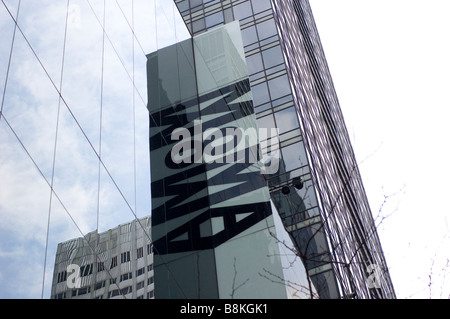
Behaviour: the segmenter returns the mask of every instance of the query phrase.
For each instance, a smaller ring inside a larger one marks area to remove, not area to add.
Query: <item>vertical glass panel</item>
[[[148,87],[149,101],[148,105],[150,112],[167,106],[176,104],[196,96],[196,92],[194,62],[192,52],[192,40],[189,39],[172,46],[162,49],[157,52],[148,55],[148,60],[147,64],[148,72]],[[177,54],[182,51],[186,54]]]
[[[265,67],[268,68],[278,65],[284,62],[284,60],[282,52],[280,47],[279,45],[263,51],[262,53]]]
[[[285,281],[293,284],[291,285],[287,285],[286,289],[288,293],[288,298],[299,298],[305,299],[310,298],[310,289],[299,289],[296,287],[309,287],[307,272],[302,262],[296,253],[295,245],[287,232],[278,212],[273,214],[274,219],[274,223],[276,227],[277,239],[279,243],[280,255],[281,261],[283,265],[283,270]],[[314,294],[317,293],[315,287],[311,284],[311,288]],[[275,213],[276,207],[272,202],[272,209]]]
[[[205,17],[206,25],[207,28],[224,22],[224,18],[223,13],[224,12],[220,11],[219,12],[209,15]]]
[[[252,15],[252,9],[251,5],[249,1],[247,1],[245,2],[233,7],[233,11],[234,13],[235,19],[240,20],[248,17]]]
[[[291,93],[290,88],[290,86],[287,75],[285,75],[276,78],[269,81],[268,82],[270,93],[273,100],[282,97]]]
[[[309,209],[318,205],[317,201],[317,197],[316,197],[312,180],[307,180],[309,181],[304,182],[304,186],[301,190],[293,188],[293,190],[296,194],[295,195],[293,191],[291,196],[296,197],[298,197],[302,199],[304,203],[304,208]],[[311,215],[316,211],[312,210],[308,212],[307,211],[306,218],[311,216]]]
[[[246,60],[247,61],[248,73],[251,75],[259,72],[263,70],[264,68],[262,61],[261,55],[262,54],[258,53],[247,57]]]
[[[219,88],[248,77],[240,30],[239,22],[235,21],[226,25],[222,28],[217,29],[194,37],[194,47],[197,75],[199,96],[215,90]]]
[[[299,125],[297,117],[297,113],[294,107],[290,107],[288,108],[283,110],[275,113],[276,123],[277,121],[277,126],[279,129],[279,133],[281,134],[299,127]]]
[[[234,21],[233,13],[231,8],[228,8],[224,10],[224,13],[225,23],[228,23]]]
[[[258,41],[258,39],[255,26],[251,26],[242,30],[241,34],[242,34],[243,45],[246,46],[250,44],[254,43]]]
[[[277,31],[274,19],[271,19],[260,23],[256,25],[258,34],[260,40],[270,37],[277,34]]]
[[[253,100],[255,106],[265,103],[271,100],[270,99],[266,81],[262,83],[257,85],[251,88],[252,92]]]
[[[268,9],[272,8],[271,1],[272,0],[252,0],[253,10],[255,14],[259,13]]]
[[[283,160],[286,166],[286,172],[290,171],[299,167],[303,166],[307,164],[307,159],[303,142],[300,142],[293,144],[286,147],[282,148],[282,154]]]
[[[177,3],[176,4],[180,12],[183,12],[189,9],[189,5],[188,0],[183,0],[185,1],[181,1]]]
[[[275,144],[270,142],[275,142],[270,140],[273,137],[272,132],[273,134],[272,128],[276,128],[274,119],[272,114],[270,114],[270,115],[259,118],[257,121],[259,132],[260,144],[263,154],[267,152],[266,148],[269,147],[275,147]]]
[[[269,216],[268,218],[248,230],[237,240],[230,240],[217,248],[215,256],[217,271],[217,280],[220,294],[218,298],[225,299],[229,298],[238,299],[246,298],[265,299],[269,298],[280,299],[287,299],[287,293],[284,285],[279,283],[284,277],[280,256],[276,230],[274,226],[273,217]],[[237,290],[234,284],[235,282],[244,283]]]
[[[259,129],[260,128],[275,128],[275,122],[272,114],[270,114],[270,115],[262,117],[257,120]]]
[[[194,33],[205,29],[206,28],[205,19],[203,18],[200,19],[192,22],[192,30]]]

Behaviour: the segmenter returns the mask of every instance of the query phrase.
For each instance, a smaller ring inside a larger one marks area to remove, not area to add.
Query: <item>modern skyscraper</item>
[[[245,62],[234,66],[241,73],[246,64],[248,81],[242,78],[238,87],[235,82],[224,91],[216,85],[216,91],[202,99],[201,88],[191,87],[191,97],[198,97],[200,104],[222,98],[226,92],[236,99],[251,91],[252,99],[249,114],[254,110],[258,128],[277,128],[279,132],[280,165],[278,171],[265,175],[264,181],[246,171],[246,178],[257,179],[250,183],[257,191],[265,182],[269,186],[270,198],[295,244],[313,284],[322,298],[395,298],[395,294],[377,232],[336,95],[308,0],[174,0],[194,40],[193,48],[187,48],[191,42],[177,45],[178,52],[192,52],[197,49],[205,54],[209,47],[195,44],[195,38],[234,21],[239,21]],[[192,239],[189,243],[201,247],[216,248],[217,242],[205,244],[200,238],[199,231],[201,223],[208,219],[199,212],[184,220],[185,230],[171,236],[179,235],[180,244],[173,243],[175,250],[189,251],[197,247],[182,245],[183,240]],[[184,190],[190,197],[175,199],[174,206],[184,204],[199,211],[209,204],[198,204],[202,198],[208,199],[208,181],[196,181]],[[199,57],[188,54],[176,66],[156,62],[160,72],[172,71],[183,77],[197,74],[202,66],[192,67]],[[162,178],[160,184],[153,183],[152,191],[164,204],[172,199],[175,194],[164,192],[168,187],[158,167],[152,167],[152,182],[155,174]],[[172,106],[182,105],[182,108],[160,116],[159,130],[171,124],[163,121],[164,117],[179,118],[176,114],[192,105],[179,98]],[[154,226],[168,225],[171,207],[165,207],[155,214]],[[199,168],[173,178],[172,186],[184,179],[197,177],[200,173],[208,175],[206,171]],[[259,207],[252,210],[255,223],[272,215],[266,208]],[[213,176],[227,179],[227,183],[241,183],[239,171]],[[215,234],[215,229],[224,229],[226,223],[211,219],[209,234]],[[194,85],[201,77],[182,78]],[[164,243],[158,244],[161,250],[169,249],[167,237]],[[165,97],[162,91],[154,92],[161,102]],[[190,117],[186,114],[182,122],[181,126],[188,124]],[[157,86],[157,82],[149,82],[149,92]],[[259,204],[267,207],[268,201],[265,196]],[[169,233],[161,233],[155,238],[159,240]],[[226,214],[221,212],[213,216],[225,218]],[[174,54],[172,61],[177,61],[181,55]],[[222,62],[224,76],[229,71]],[[239,211],[233,210],[231,214],[237,218]],[[155,144],[153,140],[152,154],[156,155]],[[222,108],[207,114],[224,112]],[[205,266],[202,270],[217,268]],[[150,65],[154,56],[149,55]]]
[[[150,237],[151,225],[150,216],[145,218],[137,219],[102,233],[92,232],[83,237],[70,240],[59,244],[57,249],[51,294],[52,299],[154,299],[154,284],[153,255]]]

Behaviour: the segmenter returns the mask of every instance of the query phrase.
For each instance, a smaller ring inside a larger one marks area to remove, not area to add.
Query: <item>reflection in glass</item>
[[[223,12],[221,11],[214,14],[206,16],[205,18],[206,22],[206,27],[208,28],[210,27],[224,22],[224,19]]]
[[[205,29],[205,20],[206,19],[202,18],[198,20],[197,20],[192,23],[192,28],[194,33]]]
[[[299,142],[282,148],[282,153],[283,159],[286,165],[286,172],[288,172],[292,170],[302,166],[307,165],[307,159],[304,147],[303,142]]]
[[[148,89],[148,93],[150,97],[148,107],[151,112],[172,105],[176,105],[184,101],[191,99],[197,95],[197,90],[194,69],[194,59],[192,53],[192,42],[190,39],[179,43],[171,47],[161,49],[148,55],[148,73],[153,75],[149,78]]]
[[[290,88],[290,86],[287,75],[284,75],[271,80],[268,82],[269,86],[270,93],[273,100],[282,97],[291,93]]]
[[[254,43],[258,41],[258,39],[255,26],[251,26],[242,30],[241,34],[242,34],[243,45],[246,46],[250,44]]]
[[[257,73],[263,70],[264,68],[262,61],[261,55],[262,54],[258,53],[247,57],[246,59],[247,63],[248,71],[250,75]]]
[[[225,25],[223,28],[215,29],[209,32],[198,35],[194,39],[195,64],[197,76],[199,94],[202,95],[214,91],[219,87],[223,87],[231,83],[244,79],[248,76],[246,63],[240,33],[239,23],[236,21]]]
[[[193,8],[195,7],[203,4],[203,0],[190,0],[190,7]]]
[[[179,2],[178,1],[177,6],[180,12],[183,12],[189,9],[189,7],[188,0],[184,0]]]
[[[248,17],[252,15],[252,9],[250,3],[249,1],[245,2],[233,7],[233,9],[234,15],[236,20],[240,20]]]
[[[294,107],[290,107],[288,108],[283,110],[275,113],[275,116],[277,124],[279,129],[279,133],[282,134],[289,131],[299,127],[298,119],[297,118],[298,116],[296,111]]]
[[[224,9],[224,13],[225,23],[229,23],[233,21],[234,21],[232,9],[230,8]]]
[[[284,134],[280,134],[280,141],[282,142],[292,138],[301,136],[300,130],[297,127],[297,129],[287,132]]]
[[[256,14],[269,9],[272,8],[271,1],[269,0],[252,0],[253,10],[255,14]]]
[[[259,39],[262,40],[277,34],[277,31],[274,19],[271,19],[257,24],[257,28]]]
[[[259,129],[260,128],[274,128],[276,127],[275,124],[272,113],[267,116],[262,117],[257,120]]]
[[[263,54],[264,64],[266,68],[270,68],[284,62],[284,60],[282,52],[280,47],[279,45],[272,48],[263,51]]]
[[[266,81],[262,83],[257,85],[251,88],[252,92],[253,100],[255,106],[257,106],[264,103],[269,102],[270,99]]]

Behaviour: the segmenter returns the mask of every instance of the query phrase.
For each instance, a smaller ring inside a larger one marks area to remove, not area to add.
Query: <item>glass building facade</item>
[[[100,233],[95,231],[87,234],[83,237],[77,238],[58,244],[54,270],[51,294],[51,299],[154,299],[154,283],[153,254],[151,240],[151,217],[144,217],[119,226],[113,229]]]
[[[395,298],[395,293],[367,199],[320,41],[308,0],[174,0],[189,31],[194,38],[235,21],[239,22],[249,86],[253,97],[252,101],[258,128],[278,128],[279,134],[280,165],[277,172],[263,176],[269,188],[270,200],[294,243],[306,269],[308,276],[321,298]],[[376,285],[368,280],[373,274],[377,280]],[[234,175],[229,182],[239,182]],[[272,145],[264,150],[270,153]],[[370,272],[377,268],[376,275]],[[266,145],[260,140],[262,148]]]
[[[299,286],[307,287],[306,272],[300,260],[289,262],[296,272],[284,269],[287,254],[281,255],[280,251],[286,250],[276,235],[285,232],[280,221],[276,226],[278,215],[274,216],[267,180],[263,173],[268,166],[262,164],[259,143],[259,134],[239,23],[231,21],[225,25],[149,54],[147,63],[150,122],[150,149],[152,192],[152,237],[154,252],[156,298],[294,298],[310,296],[301,289],[292,289],[283,284],[295,277]]]

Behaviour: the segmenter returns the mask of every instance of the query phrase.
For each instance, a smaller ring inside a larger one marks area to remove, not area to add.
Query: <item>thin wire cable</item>
[[[133,142],[134,176],[134,191],[135,211],[136,215],[138,214],[137,209],[137,167],[136,144],[136,111],[135,90],[133,86],[132,90],[133,94],[132,93],[133,113]],[[134,16],[134,0],[132,0],[131,7],[132,5],[131,12],[131,16],[132,20],[131,24],[132,30],[132,38],[131,36],[132,44],[132,69],[133,85],[135,82],[135,44],[134,25],[135,21]],[[116,0],[116,3],[120,6]]]
[[[6,75],[3,92],[1,105],[0,110],[0,122],[1,120],[4,108],[4,104],[6,93],[9,75],[12,58],[15,40],[16,34],[17,25],[15,23],[12,39],[10,52],[8,62],[7,68]],[[21,0],[19,0],[16,16],[16,20],[18,20],[20,10]]]
[[[122,14],[122,15],[127,23],[132,33],[133,37],[138,44],[144,56],[146,55],[145,51],[143,48],[143,47],[140,42],[135,33],[134,26],[134,10],[133,12],[132,17],[132,21],[131,25],[125,14],[122,8],[118,2],[118,0],[116,0],[116,4],[117,4]],[[134,9],[134,0],[132,0],[132,6]]]
[[[100,159],[102,155],[102,135],[103,113],[103,107],[104,85],[104,74],[105,52],[105,37],[106,29],[105,31],[106,23],[106,0],[103,0],[103,16],[102,31],[103,29],[102,36],[102,51],[101,74],[100,103],[99,126],[99,138],[98,153],[99,157],[98,168],[98,178],[97,183],[98,181],[97,198],[97,219],[96,223],[98,232],[99,228],[100,203],[101,179],[101,166]]]
[[[59,127],[61,104],[61,99],[59,96],[58,101],[56,124],[53,154],[52,165],[52,172],[50,186],[50,191],[49,206],[47,224],[46,242],[45,247],[44,265],[43,274],[42,287],[41,298],[42,300],[44,295],[45,281],[45,273],[47,261],[48,245],[50,228],[50,224],[52,208],[53,192],[55,172],[56,162],[57,148]],[[61,93],[62,91],[63,79],[66,47],[68,20],[70,0],[68,0],[67,3],[65,22],[65,27],[63,43],[63,47],[61,67],[59,89]]]

